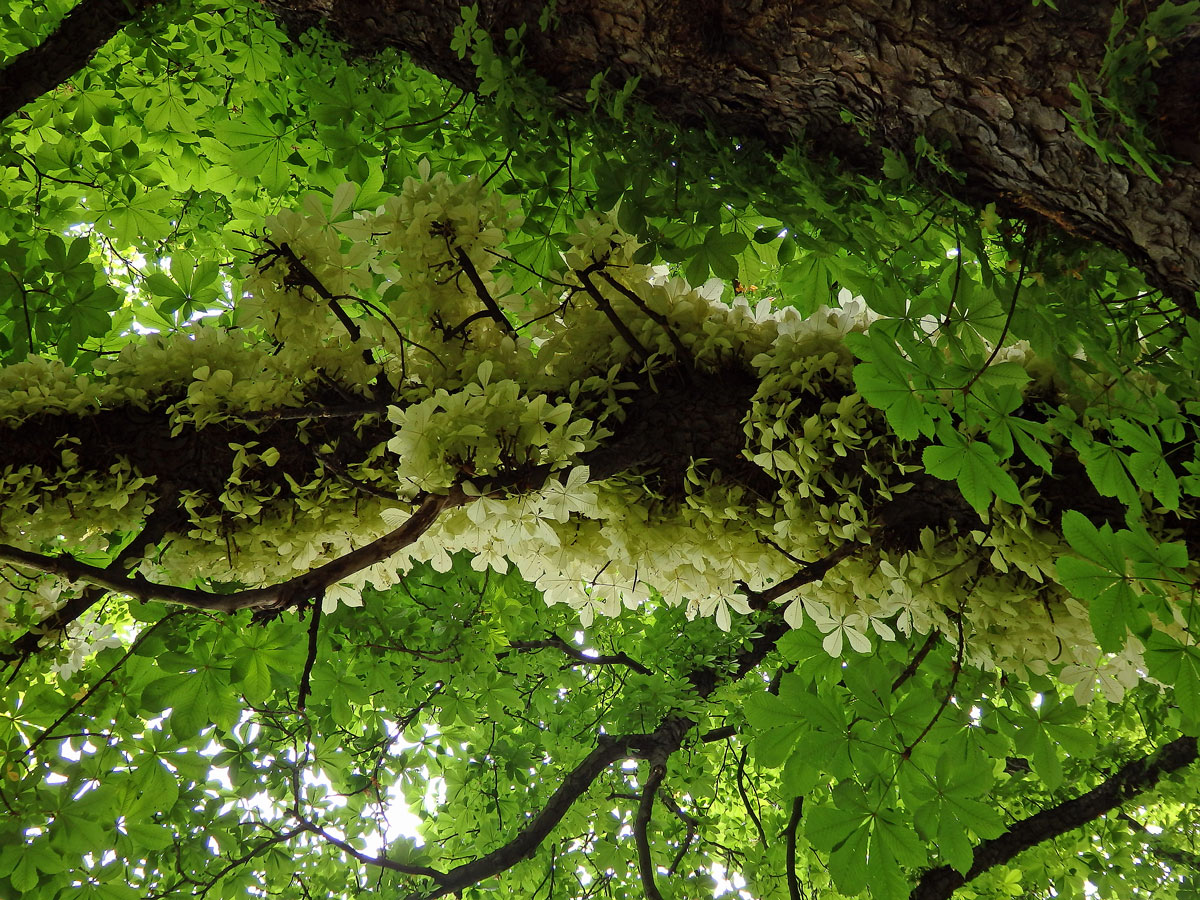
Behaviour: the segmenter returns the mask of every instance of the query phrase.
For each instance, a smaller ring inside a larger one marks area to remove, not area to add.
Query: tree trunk
[[[761,138],[779,148],[803,138],[812,150],[864,171],[876,169],[883,147],[911,156],[917,136],[928,139],[966,179],[948,189],[971,203],[996,202],[1005,212],[1044,220],[1122,251],[1181,306],[1193,311],[1200,277],[1200,168],[1182,161],[1160,172],[1161,184],[1139,170],[1106,162],[1074,133],[1067,117],[1084,118],[1068,86],[1077,79],[1096,90],[1115,3],[1058,0],[1058,11],[1025,0],[995,0],[987,5],[949,0],[852,0],[848,2],[781,0],[558,0],[553,25],[544,33],[537,24],[543,0],[480,0],[480,22],[503,48],[505,29],[526,24],[526,63],[549,82],[566,105],[579,107],[593,75],[608,69],[616,81],[640,75],[639,96],[666,116],[685,123],[706,117],[728,133]],[[271,0],[287,21],[310,24],[322,18],[336,34],[364,53],[390,46],[408,51],[419,64],[465,87],[473,82],[471,62],[460,60],[449,45],[460,16],[460,0]],[[1159,148],[1199,160],[1193,97],[1200,42],[1179,39],[1156,76],[1160,93],[1155,108],[1135,111],[1153,124]]]

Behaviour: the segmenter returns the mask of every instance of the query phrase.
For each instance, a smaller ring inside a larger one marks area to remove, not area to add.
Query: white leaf
[[[838,628],[829,633],[823,641],[823,647],[828,655],[837,659],[841,654],[843,642],[842,630]]]
[[[729,608],[723,600],[718,602],[716,610],[716,623],[722,632],[729,632],[731,625],[731,618]]]
[[[852,648],[859,653],[868,653],[871,649],[871,643],[869,638],[864,634],[852,628],[847,627],[842,629]]]
[[[385,524],[388,528],[393,530],[403,525],[412,516],[408,510],[397,508],[387,508],[382,510],[380,514]]]

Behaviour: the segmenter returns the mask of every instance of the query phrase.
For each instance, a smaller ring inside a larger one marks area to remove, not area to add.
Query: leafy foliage
[[[709,132],[671,130],[632,100],[633,85],[592,84],[590,116],[548,116],[540,87],[519,72],[520,32],[498,51],[466,12],[454,48],[479,68],[481,103],[392,56],[353,61],[317,33],[289,39],[258,5],[194,1],[158,10],[120,35],[76,78],[4,123],[0,261],[2,632],[13,674],[0,702],[0,848],[0,890],[27,897],[328,896],[385,893],[593,897],[701,897],[742,885],[751,897],[917,896],[943,867],[970,880],[959,896],[1194,897],[1195,759],[1200,671],[1195,639],[1197,329],[1112,253],[961,206],[912,180],[938,160],[927,144],[871,181],[791,152],[780,158]],[[19,4],[3,11],[5,55],[42,41],[55,19]],[[1042,824],[1111,790],[1075,831]]]

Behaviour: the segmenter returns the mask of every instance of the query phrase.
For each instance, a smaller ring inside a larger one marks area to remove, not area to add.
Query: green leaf
[[[124,829],[136,846],[161,851],[173,845],[175,839],[170,829],[162,825],[132,822],[125,825]]]
[[[1160,682],[1174,686],[1174,698],[1180,709],[1191,722],[1193,730],[1196,723],[1200,723],[1200,649],[1193,644],[1182,644],[1174,638],[1156,630],[1152,632],[1146,644],[1145,659],[1151,675]]]
[[[166,768],[163,762],[147,755],[140,758],[140,762],[133,769],[135,782],[140,788],[140,796],[138,802],[139,809],[169,812],[179,799],[179,788],[176,776]]]
[[[980,515],[985,515],[994,497],[1016,504],[1021,504],[1020,493],[1013,479],[1000,465],[995,452],[989,445],[976,441],[967,441],[956,435],[951,435],[952,444],[930,445],[923,449],[922,461],[927,473],[942,480],[955,480],[964,497]]]
[[[32,858],[24,855],[18,855],[17,863],[10,876],[10,881],[14,889],[29,894],[38,884],[40,880],[36,866]]]
[[[933,436],[935,417],[941,412],[934,404],[927,402],[924,393],[925,379],[910,360],[904,358],[894,343],[881,332],[872,331],[865,336],[853,335],[847,340],[857,356],[865,361],[855,366],[853,373],[856,388],[869,403],[884,412],[896,436],[904,440],[913,440],[922,435]]]
[[[1093,440],[1076,446],[1080,459],[1084,464],[1089,477],[1098,492],[1105,496],[1115,497],[1123,503],[1131,506],[1137,502],[1137,492],[1132,482],[1126,473],[1126,454],[1102,442]]]

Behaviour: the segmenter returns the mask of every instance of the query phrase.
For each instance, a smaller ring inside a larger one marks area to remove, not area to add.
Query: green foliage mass
[[[392,275],[345,266],[344,318],[300,307],[269,322],[269,292],[302,298],[262,241],[269,216],[278,242],[294,209],[348,229],[337,254],[366,243],[351,227],[434,172],[477,181],[520,207],[504,244],[505,312],[520,323],[548,298],[546,274],[570,278],[581,232],[634,279],[656,264],[735,309],[809,322],[861,316],[834,353],[790,358],[745,421],[750,461],[798,505],[808,485],[844,490],[822,520],[710,490],[722,486],[693,464],[682,503],[643,478],[630,518],[676,504],[732,533],[753,515],[768,523],[754,538],[787,570],[829,561],[797,535],[871,544],[862,483],[962,498],[949,536],[915,523],[912,547],[877,547],[857,572],[890,612],[756,602],[781,575],[746,584],[696,617],[660,583],[622,611],[616,572],[586,588],[618,614],[583,625],[575,607],[550,606],[500,551],[411,562],[388,586],[257,618],[110,597],[24,653],[19,640],[78,591],[6,556],[0,623],[11,673],[0,699],[0,894],[25,897],[441,896],[606,897],[706,897],[733,888],[757,898],[905,897],[938,866],[972,876],[956,897],[1196,897],[1196,774],[1180,765],[981,875],[972,870],[977,846],[1010,834],[1036,834],[1031,821],[1200,729],[1200,655],[1194,638],[1199,330],[1113,252],[961,205],[913,178],[940,165],[928,144],[868,180],[793,150],[778,156],[714,133],[665,127],[621,85],[593,83],[588,114],[561,116],[518,67],[520,33],[498,51],[466,16],[454,47],[480,70],[479,96],[446,85],[395,55],[355,61],[316,32],[288,38],[257,3],[164,5],[121,33],[76,77],[7,120],[0,131],[0,417],[9,429],[116,407],[115,389],[186,367],[174,425],[222,428],[254,406],[256,381],[203,361],[214,333],[284,367],[297,340],[341,340],[346,320],[383,346],[401,289],[370,293]],[[108,568],[135,536],[150,485],[125,456],[98,486],[12,463],[0,452],[2,542]],[[211,515],[197,496],[187,528],[149,556],[148,575],[171,572],[171,554],[205,546],[210,556],[184,586],[231,594],[268,579],[269,568],[233,570],[241,535],[265,531],[282,558],[290,524],[263,525],[267,499],[219,472],[224,513]],[[420,501],[374,458],[359,470],[328,473],[305,521]],[[393,357],[361,364],[396,372],[393,440],[411,439],[418,408],[447,414],[451,400],[406,379],[438,367],[402,336]],[[507,371],[531,371],[595,336],[547,331],[546,345],[493,344],[446,321],[439,350],[476,341]],[[0,12],[0,50],[6,58],[42,40],[67,5],[14,2]],[[653,360],[618,361],[597,396],[625,379],[661,380],[672,344],[657,325]],[[351,374],[316,369],[292,402],[346,403]],[[233,474],[249,483],[281,462],[278,447],[234,446]],[[713,358],[738,352],[716,314],[684,335]],[[487,465],[440,448],[431,463],[479,478],[506,471],[502,448]],[[555,526],[589,533],[564,463]],[[852,457],[866,475],[842,476],[835,458],[865,446],[887,450]],[[285,551],[321,561],[346,549],[322,544]],[[800,598],[841,583],[810,572]],[[152,360],[158,363],[103,381],[125,359]],[[953,569],[919,571],[925,558],[954,558]],[[526,847],[547,809],[562,817]],[[805,413],[793,376],[821,403]]]

